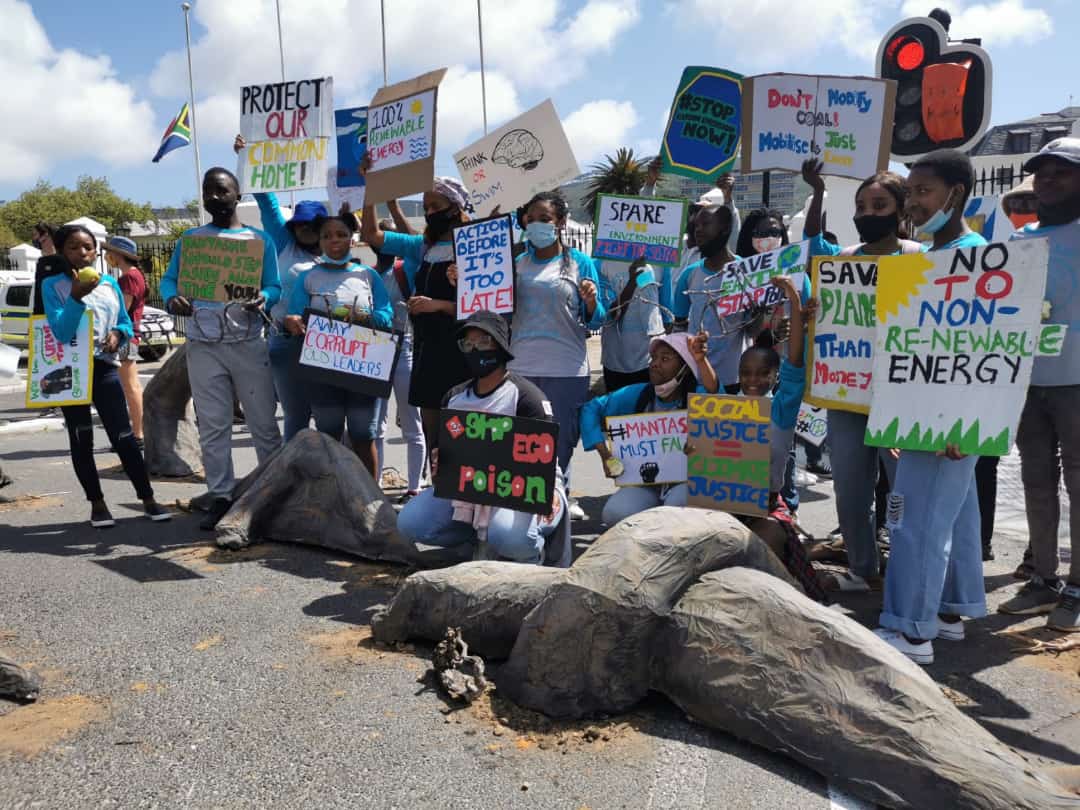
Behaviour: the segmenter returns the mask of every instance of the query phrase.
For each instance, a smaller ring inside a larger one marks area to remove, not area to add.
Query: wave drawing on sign
[[[416,160],[423,159],[429,156],[428,139],[425,137],[411,139],[409,143],[409,154],[410,160]]]
[[[538,138],[528,130],[522,129],[514,129],[504,135],[497,144],[492,155],[492,161],[507,166],[525,171],[530,171],[536,168],[543,159],[544,155],[544,149]]]

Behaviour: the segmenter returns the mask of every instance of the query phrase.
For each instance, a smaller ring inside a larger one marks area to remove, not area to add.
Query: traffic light
[[[940,23],[931,18],[910,18],[897,24],[885,35],[878,48],[876,70],[879,77],[898,81],[891,156],[897,162],[910,162],[933,150],[947,147],[968,151],[985,132],[990,121],[992,73],[990,58],[980,46],[966,42],[949,43],[947,33]]]

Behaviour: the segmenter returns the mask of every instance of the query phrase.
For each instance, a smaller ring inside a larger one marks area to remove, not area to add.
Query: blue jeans
[[[588,399],[589,385],[589,376],[579,377],[526,377],[542,391],[552,406],[554,420],[559,426],[557,454],[560,468],[563,473],[566,494],[570,495],[570,462],[580,434],[579,411],[582,404]]]
[[[354,392],[336,386],[308,383],[311,400],[311,405],[317,429],[322,432],[340,441],[347,426],[349,437],[354,446],[374,440],[377,432],[377,420],[378,412],[377,401],[374,397]]]
[[[917,639],[933,639],[938,634],[938,613],[980,618],[986,614],[980,531],[980,518],[974,472],[978,457],[972,456],[956,461],[927,452],[905,450],[901,454],[892,491],[889,497],[888,526],[892,535],[880,624]]]
[[[271,335],[269,342],[269,357],[275,392],[283,410],[284,416],[283,442],[287,443],[297,432],[308,427],[312,413],[307,382],[298,379],[297,370],[301,338],[284,335]]]
[[[833,471],[833,481],[839,527],[843,536],[851,572],[861,577],[877,577],[880,572],[880,557],[876,542],[875,493],[880,458],[891,480],[896,478],[896,459],[885,449],[865,445],[864,438],[868,417],[862,414],[830,409],[827,413],[830,454]]]
[[[688,497],[688,485],[684,483],[671,486],[656,486],[624,487],[619,489],[606,500],[602,513],[602,522],[607,526],[613,526],[625,518],[651,508],[661,506],[686,507]]]
[[[431,546],[448,547],[477,542],[477,534],[472,525],[452,520],[453,508],[451,500],[436,497],[433,488],[427,488],[407,502],[398,516],[398,530],[412,542]],[[554,527],[540,524],[539,516],[496,507],[492,512],[487,534],[487,541],[492,550],[500,557],[519,562],[539,564],[542,560],[545,537]]]

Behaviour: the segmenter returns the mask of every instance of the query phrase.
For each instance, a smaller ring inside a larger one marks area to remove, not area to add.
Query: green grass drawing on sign
[[[1002,456],[1007,454],[1010,446],[1010,429],[1003,429],[997,436],[981,439],[978,419],[965,427],[963,419],[958,419],[948,430],[935,433],[932,427],[923,428],[917,421],[904,436],[899,435],[900,429],[899,418],[895,418],[884,430],[874,432],[868,428],[865,434],[865,440],[868,445],[906,450],[933,451],[944,450],[948,444],[958,445],[961,452],[970,455]]]

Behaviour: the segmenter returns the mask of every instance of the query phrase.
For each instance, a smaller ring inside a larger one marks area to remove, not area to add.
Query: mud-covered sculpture
[[[23,702],[35,701],[39,696],[41,689],[41,679],[33,672],[26,669],[0,653],[0,696]]]
[[[202,473],[201,450],[194,415],[191,390],[187,372],[186,345],[182,345],[174,351],[146,386],[143,395],[144,454],[147,468],[152,476],[181,477]]]

